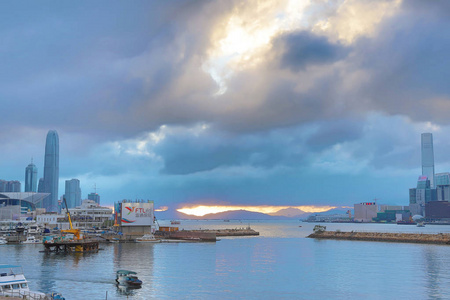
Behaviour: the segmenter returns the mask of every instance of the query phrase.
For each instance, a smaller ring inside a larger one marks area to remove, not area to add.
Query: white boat
[[[136,239],[136,242],[141,242],[152,243],[156,243],[160,242],[160,240],[155,238],[156,237],[152,234],[145,234],[145,235],[141,237]]]
[[[0,237],[0,245],[5,244],[7,244],[7,242],[6,238],[2,237]]]
[[[30,291],[28,286],[28,282],[25,277],[21,266],[13,265],[0,265],[0,296],[9,297],[17,297],[25,299],[64,299],[61,295],[55,293],[51,295],[47,295],[44,293],[34,291]]]
[[[21,243],[26,244],[37,244],[42,243],[42,241],[38,239],[35,238],[35,236],[27,236],[27,239]]]

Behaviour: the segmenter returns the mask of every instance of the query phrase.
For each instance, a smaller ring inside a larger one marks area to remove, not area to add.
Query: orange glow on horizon
[[[199,205],[192,207],[188,207],[177,209],[177,211],[188,215],[201,216],[229,211],[243,210],[267,214],[274,214],[281,210],[286,209],[298,209],[304,212],[308,213],[321,212],[325,212],[338,207],[336,206],[316,206],[312,205],[298,206],[233,206],[211,205]]]
[[[162,206],[156,209],[154,209],[154,211],[161,212],[167,211],[168,209],[168,207],[166,206]]]

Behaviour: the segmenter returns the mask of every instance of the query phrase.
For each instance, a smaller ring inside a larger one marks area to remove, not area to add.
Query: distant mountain
[[[300,209],[289,207],[290,208],[282,209],[280,210],[275,213],[270,214],[270,215],[275,216],[282,216],[290,218],[300,218],[309,216],[311,214],[305,212]]]
[[[191,216],[184,214],[172,209],[169,209],[165,211],[155,211],[154,213],[157,220],[164,220],[183,219],[191,219],[192,216]]]
[[[286,219],[286,217],[280,216],[272,216],[267,214],[255,212],[252,212],[244,210],[238,210],[234,211],[230,211],[213,214],[208,214],[200,218],[203,219],[226,219],[235,220],[244,219],[248,220],[255,219],[261,220],[282,219]]]
[[[170,210],[165,211],[155,211],[155,217],[159,220],[185,219],[191,219],[195,220],[196,219],[200,220],[205,219],[234,219],[232,220],[239,219],[256,219],[260,220],[281,219],[288,219],[287,217],[279,215],[274,216],[262,213],[254,212],[243,210],[230,211],[213,214],[209,214],[202,216],[194,216],[181,213],[175,210]]]

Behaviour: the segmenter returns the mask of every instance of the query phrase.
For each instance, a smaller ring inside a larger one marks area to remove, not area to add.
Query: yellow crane
[[[65,198],[63,198],[66,209],[66,213],[68,217],[70,228],[69,230],[61,230],[61,233],[69,233],[73,234],[76,240],[80,240],[81,239],[80,235],[80,229],[74,229],[73,226],[70,213],[68,209],[67,203]]]

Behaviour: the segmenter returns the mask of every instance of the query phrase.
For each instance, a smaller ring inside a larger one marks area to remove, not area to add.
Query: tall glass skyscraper
[[[77,179],[73,179],[69,180],[65,180],[65,194],[64,196],[66,200],[68,208],[74,208],[81,205],[81,196],[80,181]]]
[[[46,142],[45,150],[44,167],[44,193],[51,193],[48,197],[43,200],[43,207],[49,212],[58,212],[58,193],[59,171],[59,138],[57,132],[54,130],[50,130],[47,135]]]
[[[36,166],[31,162],[26,168],[25,173],[25,192],[36,192],[37,190],[37,173],[38,171]]]
[[[433,188],[435,187],[434,178],[434,157],[433,142],[433,138],[431,133],[422,133],[421,138],[421,143],[422,165],[422,175],[427,177],[429,179],[430,183],[430,187]]]

